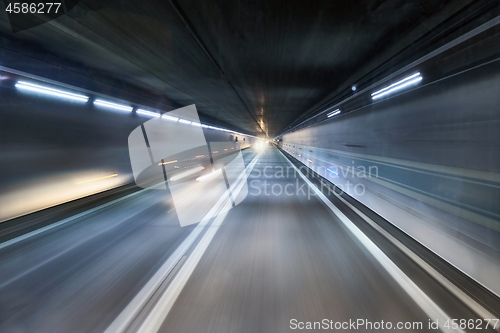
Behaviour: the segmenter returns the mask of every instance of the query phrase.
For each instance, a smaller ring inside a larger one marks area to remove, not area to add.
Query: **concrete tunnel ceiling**
[[[202,115],[220,120],[249,133],[274,137],[305,116],[319,110],[320,103],[346,93],[357,77],[370,75],[383,63],[428,32],[424,27],[430,29],[466,6],[470,1],[424,0],[306,1],[202,1],[188,0],[98,1],[80,1],[67,15],[43,25],[13,34],[4,12],[0,23],[2,47],[66,69],[100,84],[106,84],[176,107],[195,103]],[[43,76],[60,81],[67,80],[48,70]]]

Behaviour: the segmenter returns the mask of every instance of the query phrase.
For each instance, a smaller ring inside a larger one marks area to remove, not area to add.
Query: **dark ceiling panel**
[[[156,0],[130,1],[109,1],[88,0],[79,2],[67,15],[43,25],[13,34],[10,29],[5,15],[0,18],[0,30],[2,34],[2,48],[9,49],[43,61],[57,64],[92,80],[103,93],[109,85],[154,99],[174,101],[168,105],[196,104],[202,114],[221,120],[243,130],[257,134],[264,132],[272,137],[287,128],[296,119],[310,111],[312,107],[350,80],[353,74],[396,42],[400,42],[416,27],[426,20],[439,14],[446,20],[451,1],[443,0],[289,1],[219,1],[173,0],[169,2]],[[468,1],[453,1],[464,4]]]

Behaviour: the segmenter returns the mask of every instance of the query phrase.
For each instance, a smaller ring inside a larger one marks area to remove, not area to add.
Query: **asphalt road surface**
[[[98,332],[119,330],[128,331],[143,330],[151,313],[156,313],[157,329],[161,332],[253,332],[290,332],[325,319],[332,325],[361,320],[377,325],[390,323],[393,331],[416,332],[440,331],[427,328],[430,320],[447,318],[446,311],[423,291],[366,240],[350,227],[312,191],[286,158],[273,146],[259,153],[249,150],[244,151],[245,163],[251,172],[248,178],[248,195],[242,203],[203,226],[197,225],[180,227],[173,208],[172,199],[167,191],[144,190],[125,197],[118,202],[8,245],[0,245],[0,332]],[[153,291],[157,294],[149,297],[122,327],[120,321],[162,267],[196,230],[200,233],[172,270]],[[359,326],[359,332],[377,331],[366,326]],[[170,306],[161,300],[164,294],[169,297]],[[455,307],[452,297],[444,302]]]

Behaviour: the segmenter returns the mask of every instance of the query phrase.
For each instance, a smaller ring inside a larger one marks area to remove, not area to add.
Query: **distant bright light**
[[[356,91],[357,88],[356,85],[354,85],[351,87],[352,91]]]
[[[194,168],[184,172],[178,174],[170,178],[169,180],[174,181],[181,179],[195,173],[205,169],[204,167],[200,166],[195,168]]]
[[[19,89],[23,90],[27,90],[61,98],[84,102],[88,101],[89,97],[83,95],[71,93],[67,91],[52,88],[31,83],[23,81],[18,81],[15,86]]]
[[[114,109],[126,111],[130,111],[129,112],[133,110],[133,107],[125,105],[114,103],[111,102],[98,99],[97,99],[92,103],[95,105],[101,106]]]
[[[163,114],[165,115],[160,116],[164,119],[176,122],[180,119],[179,118],[170,116]]]
[[[417,83],[421,81],[422,77],[419,72],[418,72],[404,78],[403,79],[388,86],[371,94],[372,98],[374,100],[400,90],[406,87]]]
[[[259,138],[255,144],[255,148],[258,152],[259,151],[266,149],[266,145],[264,140],[260,140]]]
[[[182,123],[187,124],[191,124],[192,122],[187,120],[181,119],[179,119],[179,122]]]
[[[159,113],[148,111],[142,109],[138,109],[136,112],[136,113],[149,116],[156,117],[160,117],[161,115]]]
[[[308,159],[306,160],[310,163],[313,163],[313,160],[312,159]]]
[[[333,116],[337,115],[341,113],[341,110],[339,109],[337,109],[327,114],[328,119],[329,118]]]

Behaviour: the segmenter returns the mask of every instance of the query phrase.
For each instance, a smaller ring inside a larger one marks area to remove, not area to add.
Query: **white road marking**
[[[136,316],[174,267],[201,232],[209,222],[211,218],[205,218],[196,226],[181,244],[139,292],[105,331],[107,333],[112,333],[123,332]],[[212,214],[220,207],[225,198],[221,198],[207,214],[207,216],[213,216]]]
[[[232,204],[228,196],[223,196],[218,201],[207,214],[205,218],[200,222],[162,266],[105,331],[105,333],[115,333],[124,332],[130,324],[136,317],[158,288],[209,222],[215,213],[222,210],[224,212],[217,216],[210,228],[205,234],[188,258],[184,263],[154,307],[148,315],[139,330],[140,331],[151,333],[154,329],[158,330],[166,317],[168,313],[201,257],[226,216],[228,209],[223,205]],[[240,191],[247,179],[245,172],[249,175],[261,154],[257,154],[253,159],[239,177],[236,182],[236,191]]]
[[[405,246],[398,240],[380,226],[337,193],[333,191],[332,193],[340,200],[349,207],[368,223],[371,226],[380,233],[399,249],[414,261],[418,265],[431,276],[465,304],[480,318],[499,319],[489,311],[478,303],[468,295],[421,258]],[[494,320],[490,324],[494,329]]]
[[[203,255],[223,222],[232,204],[229,199],[225,204],[227,206],[222,209],[222,213],[218,215],[212,224],[172,281],[155,306],[144,321],[138,331],[142,333],[157,333],[191,275]],[[241,190],[246,180],[242,173],[236,182],[236,188],[233,192],[236,197]],[[261,154],[259,153],[246,168],[247,174],[250,174],[257,161]]]
[[[452,330],[442,326],[447,320],[451,324],[451,318],[436,304],[381,250],[350,220],[332,203],[326,197],[317,187],[304,176],[294,164],[290,162],[286,156],[280,151],[283,157],[293,166],[296,171],[306,183],[338,218],[365,247],[393,278],[418,305],[427,315],[432,320],[439,320],[439,326],[442,332],[456,332],[465,333],[460,329]]]

